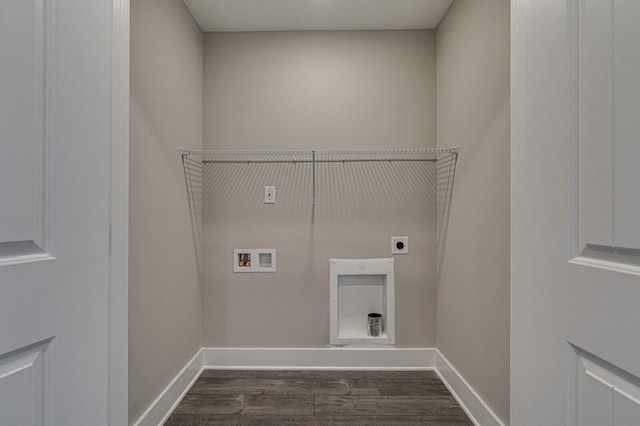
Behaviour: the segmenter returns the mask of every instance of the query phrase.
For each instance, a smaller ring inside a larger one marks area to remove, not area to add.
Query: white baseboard
[[[476,426],[505,426],[490,408],[442,354],[436,348],[435,353],[435,371],[452,394]]]
[[[168,418],[178,404],[200,375],[203,368],[202,348],[194,356],[185,366],[171,382],[151,405],[139,418],[134,424],[134,426],[157,426],[163,424]]]
[[[328,348],[202,348],[134,424],[134,426],[156,426],[164,423],[195,381],[203,369],[313,369],[336,370],[435,370],[444,383],[475,425],[482,426],[505,426],[494,413],[440,352],[433,348],[332,347]]]
[[[435,365],[435,350],[430,348],[391,348],[361,347],[333,347],[325,348],[203,348],[204,369],[375,369],[390,369],[394,370],[409,369],[433,369]]]

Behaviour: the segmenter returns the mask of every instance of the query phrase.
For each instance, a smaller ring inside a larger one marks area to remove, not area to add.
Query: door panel
[[[583,370],[579,377],[578,384],[578,424],[586,426],[609,426],[612,424],[611,419],[612,408],[611,391],[607,385],[596,378],[588,374]]]
[[[120,58],[114,47],[114,25],[123,21],[113,14],[121,2],[112,0],[9,0],[0,2],[0,215],[0,426],[45,425],[60,426],[101,425],[126,424],[126,354],[113,357],[112,348],[126,346],[126,309],[122,317],[112,321],[111,310],[126,307],[126,268],[114,261],[114,253],[120,257],[127,242],[126,227],[122,228],[122,211],[111,208],[126,206],[127,188],[111,171],[127,165],[119,161],[120,150],[126,150],[126,137],[119,146],[112,136],[121,110],[114,106],[114,87],[126,86],[126,81],[115,78],[116,66],[111,62]]]
[[[638,19],[640,15],[640,3],[636,0],[611,0],[614,17],[611,24],[614,41],[613,48],[613,61],[614,74],[613,84],[614,114],[614,246],[627,248],[640,249],[640,228],[639,224],[640,204],[637,169],[640,158],[640,122],[639,118],[640,104],[640,51],[638,47]]]
[[[633,0],[577,0],[576,6],[568,13],[575,15],[568,18],[577,23],[570,36],[575,43],[577,71],[573,77],[578,88],[574,107],[577,111],[578,121],[577,137],[579,161],[579,178],[577,182],[579,194],[579,238],[577,253],[581,255],[588,245],[597,246],[598,250],[586,250],[589,258],[600,258],[607,252],[606,260],[616,260],[616,249],[640,249],[640,227],[637,219],[640,215],[640,201],[637,195],[637,162],[640,157],[640,144],[636,142],[640,129],[638,114],[640,110],[640,53],[637,48],[638,37],[637,20],[640,15],[640,2]],[[628,263],[623,257],[618,257],[619,262]],[[636,254],[627,250],[626,255]]]
[[[43,252],[44,244],[44,189],[45,175],[44,162],[45,140],[45,69],[47,64],[45,45],[46,35],[44,30],[52,25],[48,24],[44,0],[31,0],[18,2],[3,2],[0,6],[0,58],[1,92],[0,103],[0,127],[3,131],[0,147],[0,262],[7,262],[9,258]]]
[[[635,398],[631,397],[627,394],[616,391],[614,395],[613,408],[614,426],[636,426],[640,417],[640,404],[637,398],[637,392]]]
[[[9,425],[34,426],[45,424],[45,419],[50,418],[50,402],[47,398],[51,394],[47,389],[50,385],[46,374],[47,356],[47,351],[49,347],[49,340],[41,343],[17,350],[0,358],[0,399],[3,409],[1,423]]]
[[[640,420],[640,390],[638,378],[616,368],[601,360],[583,355],[580,350],[577,357],[579,373],[577,387],[578,406],[577,425],[609,426],[637,425]]]
[[[613,161],[612,137],[613,133],[612,115],[614,102],[611,88],[613,59],[612,59],[611,6],[609,0],[599,1],[580,0],[580,7],[571,12],[578,14],[570,18],[577,22],[575,39],[577,43],[575,50],[578,60],[577,77],[578,91],[575,107],[578,113],[579,169],[579,227],[580,225],[578,254],[589,244],[612,246],[613,201],[612,197],[613,177],[612,171]]]
[[[512,201],[511,424],[521,426],[554,425],[611,425],[640,424],[639,406],[640,360],[640,268],[638,238],[640,215],[637,185],[640,179],[637,127],[640,96],[635,77],[640,69],[640,27],[631,23],[640,22],[640,2],[629,0],[540,0],[534,1],[516,0],[512,1]]]

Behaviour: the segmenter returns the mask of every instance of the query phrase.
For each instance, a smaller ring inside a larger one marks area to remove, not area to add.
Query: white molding
[[[128,203],[129,193],[129,104],[130,4],[130,0],[112,0],[112,47],[111,76],[112,82],[111,107],[110,191],[109,222],[110,226],[109,291],[109,331],[108,424],[113,426],[128,424],[128,249],[129,240],[128,223],[129,207]]]
[[[47,253],[37,253],[39,254],[34,254],[19,256],[8,257],[0,259],[0,266],[6,266],[43,261],[53,260],[57,259],[55,257]]]
[[[435,350],[431,348],[391,348],[369,347],[332,347],[328,348],[203,348],[203,365],[205,369],[367,369],[371,370],[380,369],[400,370],[405,369],[433,369],[435,365],[434,361]]]
[[[604,260],[578,256],[570,260],[569,263],[577,265],[591,267],[614,272],[636,276],[640,276],[640,267],[636,265],[625,264]]]
[[[478,426],[505,426],[503,422],[499,419],[491,409],[474,390],[470,385],[449,362],[439,350],[435,348],[435,371],[474,424]]]
[[[434,370],[474,424],[480,426],[505,426],[490,408],[440,352],[434,348],[327,347],[329,348],[202,348],[178,374],[151,405],[134,424],[134,426],[149,426],[163,424],[199,376],[203,369],[214,369],[290,369],[329,370]]]
[[[168,419],[170,415],[199,376],[203,369],[203,349],[200,349],[162,392],[151,405],[137,420],[133,426],[155,426],[163,424]]]

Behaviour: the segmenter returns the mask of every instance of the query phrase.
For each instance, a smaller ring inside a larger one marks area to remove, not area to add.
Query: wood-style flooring
[[[299,425],[365,425],[388,426],[411,425],[465,426],[473,424],[433,371],[330,371],[308,370],[304,371],[260,370],[205,370],[177,407],[165,425],[174,426],[213,425],[284,425],[288,426]]]

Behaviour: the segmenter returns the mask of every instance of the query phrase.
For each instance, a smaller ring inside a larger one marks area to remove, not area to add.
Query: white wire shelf
[[[313,195],[312,202],[316,205],[316,170],[319,163],[387,162],[434,162],[438,165],[440,160],[449,158],[447,168],[453,171],[455,166],[460,147],[456,146],[452,148],[393,149],[356,149],[334,150],[200,150],[191,150],[180,148],[180,154],[182,158],[186,177],[190,177],[194,166],[201,167],[210,164],[257,164],[264,163],[268,164],[279,163],[312,163],[312,181]]]
[[[422,161],[437,161],[442,154],[458,154],[460,148],[457,146],[452,148],[397,149],[356,149],[334,150],[190,150],[181,148],[180,153],[182,157],[199,157],[203,164],[214,163],[313,163],[336,162],[365,162]]]

